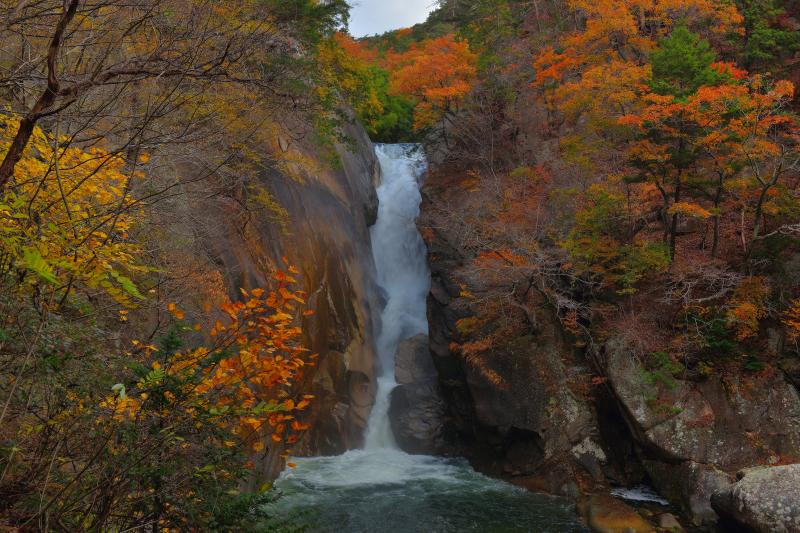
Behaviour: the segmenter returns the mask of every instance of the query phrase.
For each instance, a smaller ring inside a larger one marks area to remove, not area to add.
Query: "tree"
[[[91,351],[100,347],[94,338],[61,331],[56,323],[32,322],[30,326],[58,339],[41,347],[31,346],[26,368],[11,387],[4,377],[1,383],[3,442],[14,441],[14,449],[0,448],[0,489],[4,495],[2,513],[20,526],[41,520],[67,530],[103,531],[128,528],[183,529],[198,527],[216,528],[237,501],[240,481],[252,473],[252,460],[274,442],[293,443],[306,426],[297,419],[312,399],[295,390],[295,384],[315,358],[302,347],[297,317],[304,294],[293,290],[291,273],[278,272],[272,292],[256,289],[243,294],[243,300],[222,305],[224,316],[208,333],[208,342],[193,348],[184,347],[184,331],[195,329],[184,325],[184,312],[172,303],[166,306],[173,317],[172,327],[155,345],[133,339],[124,353],[105,353],[101,359]],[[69,348],[69,343],[80,338],[85,345]],[[18,339],[12,339],[7,347],[15,350]],[[29,395],[35,395],[39,402],[32,406]],[[93,373],[98,365],[106,374]]]
[[[460,104],[470,91],[476,75],[475,54],[470,51],[467,42],[457,40],[452,34],[421,43],[419,47],[411,50],[398,59],[399,68],[392,74],[390,93],[396,95],[404,95],[415,99],[417,103],[414,122],[415,128],[419,129],[431,126],[458,110]]]
[[[797,137],[793,132],[795,121],[783,108],[793,95],[793,86],[788,82],[779,82],[773,86],[766,86],[759,76],[743,83],[729,77],[730,82],[719,86],[704,86],[681,102],[674,97],[651,94],[644,97],[650,104],[639,114],[622,117],[620,121],[638,133],[639,137],[629,150],[630,163],[638,170],[637,180],[654,183],[662,196],[664,212],[672,216],[665,228],[665,234],[674,258],[679,218],[689,216],[714,219],[713,256],[718,249],[722,202],[735,192],[731,189],[736,184],[736,192],[743,218],[746,211],[753,211],[752,238],[760,236],[765,203],[772,191],[797,165]],[[699,204],[709,199],[713,202],[708,209]],[[746,251],[747,245],[742,226],[742,246]]]
[[[783,323],[788,332],[788,336],[791,341],[797,342],[798,338],[800,338],[800,299],[795,299],[790,302],[789,307],[784,312]]]
[[[632,0],[608,0],[594,1],[572,0],[567,6],[584,14],[585,22],[582,28],[559,39],[557,47],[548,47],[539,54],[534,64],[536,71],[535,86],[552,93],[553,105],[573,118],[581,113],[588,112],[596,125],[595,132],[602,135],[604,129],[614,122],[614,115],[628,113],[638,100],[637,89],[648,82],[651,75],[649,56],[659,40],[686,21],[709,37],[720,38],[732,32],[741,32],[740,25],[743,19],[734,6],[715,0],[693,0],[679,4],[661,0],[644,5]]]
[[[168,118],[186,111],[185,116],[195,116],[178,134],[185,138],[200,124],[207,125],[207,117],[198,116],[196,102],[221,83],[286,101],[297,100],[288,88],[306,82],[313,69],[296,57],[302,45],[312,46],[346,22],[347,4],[341,0],[321,3],[313,0],[295,0],[291,2],[240,0],[222,5],[206,0],[149,0],[132,4],[122,4],[108,0],[72,0],[66,3],[51,0],[44,2],[20,2],[0,8],[6,42],[19,43],[19,51],[9,47],[1,63],[0,84],[11,94],[14,110],[23,116],[13,141],[0,164],[0,192],[8,186],[38,122],[60,116],[63,128],[74,136],[93,139],[98,126],[103,128],[102,136],[117,149],[126,154],[163,142],[170,134],[152,138],[154,131],[164,128]]]
[[[701,86],[714,86],[720,84],[725,78],[724,73],[712,67],[716,59],[716,54],[707,41],[690,32],[684,25],[677,28],[666,38],[659,42],[658,48],[651,53],[650,58],[652,69],[651,87],[654,93],[661,95],[670,95],[680,100],[694,94]]]
[[[781,61],[788,59],[795,52],[800,49],[800,35],[797,31],[790,28],[786,11],[784,7],[785,2],[778,0],[743,0],[739,2],[739,7],[744,17],[743,47],[741,52],[743,65],[749,70],[754,71],[782,69]]]
[[[637,237],[637,233],[644,228],[629,217],[624,195],[615,192],[602,185],[598,184],[590,187],[582,199],[584,203],[576,214],[575,224],[563,245],[570,255],[575,271],[586,276],[599,279],[601,285],[617,289],[620,293],[627,294],[636,292],[636,284],[646,276],[664,272],[669,265],[669,252],[662,243],[653,243]]]
[[[637,126],[640,138],[629,149],[629,160],[638,173],[632,180],[653,183],[661,195],[663,204],[664,238],[669,244],[670,256],[674,260],[679,221],[682,216],[699,216],[706,219],[710,214],[695,205],[684,201],[690,169],[696,164],[700,156],[696,141],[699,132],[696,121],[691,120],[682,102],[693,95],[702,87],[715,84],[723,79],[723,75],[712,67],[715,56],[708,43],[682,27],[675,30],[652,54],[652,77],[650,83],[654,93],[642,95],[642,100],[649,103],[638,115],[626,115],[619,120],[621,124]]]
[[[256,462],[269,451],[276,459],[306,427],[297,417],[310,404],[297,385],[314,358],[303,347],[304,295],[294,289],[293,271],[278,273],[269,290],[255,289],[229,301],[221,272],[188,253],[182,239],[160,243],[161,223],[168,217],[192,217],[182,228],[194,233],[198,206],[220,201],[246,210],[259,203],[278,218],[282,209],[254,178],[276,169],[291,178],[316,170],[293,141],[306,137],[324,154],[336,134],[338,100],[321,75],[319,49],[346,20],[346,2],[247,0],[221,3],[202,0],[150,0],[135,2],[48,0],[1,4],[0,92],[7,105],[0,110],[0,498],[0,522],[24,529],[100,531],[117,530],[248,530],[255,526],[244,523],[265,496],[239,494],[244,482],[259,483]],[[169,292],[188,292],[186,300],[198,299],[196,319],[213,325],[186,323],[186,312],[162,300]],[[176,198],[190,195],[197,202],[175,203]],[[183,274],[196,285],[176,281]]]
[[[350,104],[373,141],[382,142],[406,142],[413,141],[413,117],[414,103],[404,95],[390,95],[390,73],[382,67],[377,51],[354,40],[348,35],[337,33],[334,40],[324,42],[320,48],[320,61],[325,82]]]
[[[34,128],[29,139],[30,148],[16,166],[17,185],[0,198],[0,281],[10,275],[16,279],[16,285],[7,289],[22,294],[34,294],[43,312],[52,311],[65,304],[76,290],[84,298],[99,290],[107,293],[119,303],[129,307],[144,298],[131,278],[150,270],[138,258],[143,250],[129,235],[136,217],[142,214],[130,192],[131,180],[142,179],[141,170],[127,165],[123,158],[96,148],[85,151],[69,146],[69,138],[63,135],[49,136],[39,128]],[[19,121],[7,117],[0,133],[0,155],[7,152],[15,134],[21,127]]]

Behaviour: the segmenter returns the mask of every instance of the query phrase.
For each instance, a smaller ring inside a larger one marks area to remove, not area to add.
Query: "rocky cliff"
[[[660,369],[642,360],[636,348],[612,332],[591,345],[578,341],[556,316],[553,303],[525,276],[492,275],[492,267],[475,268],[476,256],[464,243],[465,226],[447,220],[451,205],[470,212],[470,189],[453,185],[453,176],[434,172],[425,188],[423,215],[419,222],[429,248],[433,285],[429,300],[430,354],[438,373],[438,386],[446,407],[437,430],[417,431],[416,448],[425,434],[446,436],[445,453],[464,453],[477,468],[526,487],[574,497],[642,483],[652,484],[696,525],[713,525],[719,518],[711,506],[711,494],[729,488],[737,471],[745,467],[795,461],[800,455],[800,396],[781,370],[748,371],[732,365],[712,378],[685,371],[659,374]],[[508,304],[486,305],[495,299]]]
[[[501,335],[495,336],[488,350],[475,342],[480,336],[492,335],[502,317],[481,317],[477,304],[507,280],[486,280],[467,267],[467,251],[459,248],[457,237],[447,232],[437,218],[442,202],[457,202],[458,188],[441,187],[436,173],[426,186],[421,225],[428,244],[433,281],[429,300],[430,352],[438,370],[442,392],[448,408],[447,429],[453,453],[464,453],[478,469],[530,488],[576,497],[582,486],[592,486],[592,479],[601,477],[600,464],[607,458],[599,442],[600,437],[594,409],[579,393],[589,379],[589,371],[573,351],[538,293],[530,291],[521,304],[508,310],[512,315],[501,319],[509,321]],[[538,315],[535,327],[529,322],[524,308],[536,308]]]
[[[168,211],[174,215],[164,240],[171,243],[173,255],[192,258],[195,269],[219,280],[219,290],[236,299],[241,289],[270,286],[273,273],[291,264],[299,270],[298,287],[307,293],[308,306],[316,314],[303,319],[304,343],[318,356],[316,366],[307,370],[301,389],[316,397],[303,421],[311,426],[291,451],[297,455],[337,454],[360,445],[374,396],[375,361],[373,309],[381,305],[375,279],[369,230],[378,213],[375,186],[379,178],[379,168],[370,139],[359,125],[348,126],[344,132],[349,141],[335,146],[321,146],[310,138],[297,140],[280,137],[273,148],[265,146],[263,156],[269,163],[278,160],[270,151],[282,150],[282,164],[264,164],[262,173],[216,195],[204,190],[190,190],[192,202],[177,199]],[[282,447],[272,444],[260,462],[262,478],[269,479],[283,468]],[[181,302],[185,309],[192,310],[191,302]]]

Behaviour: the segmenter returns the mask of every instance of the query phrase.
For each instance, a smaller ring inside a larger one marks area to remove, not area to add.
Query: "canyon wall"
[[[373,310],[382,304],[376,283],[369,229],[377,215],[378,200],[374,189],[379,179],[379,168],[370,139],[357,123],[344,127],[346,141],[331,147],[309,139],[291,140],[280,136],[273,147],[264,147],[264,161],[276,162],[275,150],[283,151],[282,164],[265,164],[255,178],[243,178],[221,193],[200,188],[205,185],[184,185],[190,194],[176,199],[164,211],[171,218],[164,221],[164,241],[169,243],[171,255],[193,265],[192,278],[216,279],[217,291],[232,299],[240,298],[240,290],[274,286],[273,274],[291,265],[299,271],[297,287],[307,292],[307,307],[315,313],[302,319],[305,345],[317,356],[315,366],[308,366],[299,390],[315,397],[301,421],[311,426],[291,448],[292,455],[317,455],[340,454],[361,444],[375,392],[375,358]],[[260,481],[273,478],[283,467],[284,444],[268,442],[264,455],[258,458]],[[190,316],[204,317],[201,301],[181,301],[182,294],[174,297]],[[200,288],[205,284],[187,287],[185,299]],[[185,175],[199,174],[199,169],[184,169]]]
[[[718,519],[709,502],[713,493],[731,486],[737,471],[749,467],[782,464],[800,458],[800,396],[785,373],[779,370],[750,371],[731,363],[720,375],[705,376],[686,371],[663,376],[643,362],[631,340],[611,330],[590,346],[580,341],[557,319],[552,302],[525,276],[492,277],[492,268],[475,269],[475,254],[464,243],[465,225],[452,223],[453,205],[468,218],[483,216],[470,206],[476,191],[456,184],[466,178],[434,172],[426,185],[420,227],[428,245],[433,284],[429,299],[430,353],[439,375],[439,387],[446,410],[437,430],[427,433],[446,437],[446,446],[437,441],[428,446],[444,454],[465,454],[478,469],[525,487],[577,498],[584,494],[607,491],[611,487],[651,483],[696,525],[711,525]],[[644,294],[633,297],[631,306],[646,309],[640,316],[658,315],[658,306]],[[486,306],[488,300],[507,297],[509,305]],[[774,343],[772,358],[781,361],[780,346]],[[660,330],[653,325],[650,335],[666,333],[668,324]]]

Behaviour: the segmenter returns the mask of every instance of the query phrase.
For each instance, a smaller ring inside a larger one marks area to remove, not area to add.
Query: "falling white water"
[[[369,421],[364,449],[396,448],[388,417],[391,390],[396,386],[394,371],[394,356],[399,343],[420,333],[427,334],[426,298],[430,288],[430,273],[427,263],[426,248],[416,226],[421,200],[419,180],[426,167],[424,154],[418,145],[380,145],[375,148],[383,172],[378,190],[379,206],[377,221],[371,230],[371,237],[378,284],[383,292],[387,303],[380,316],[380,331],[377,341],[379,368],[376,399]]]
[[[376,150],[382,169],[382,181],[378,191],[380,202],[378,220],[371,233],[378,280],[386,301],[380,317],[380,331],[377,342],[379,365],[376,401],[370,417],[365,448],[330,457],[295,458],[296,468],[286,470],[275,484],[283,496],[268,510],[271,516],[304,526],[313,533],[449,533],[453,532],[480,533],[491,531],[514,533],[585,533],[568,502],[530,493],[497,480],[490,479],[474,471],[465,460],[406,454],[396,446],[388,419],[390,393],[395,386],[394,357],[399,342],[421,333],[427,334],[426,298],[430,288],[430,274],[426,261],[426,249],[415,225],[421,199],[418,182],[426,167],[423,152],[415,145],[378,145]]]

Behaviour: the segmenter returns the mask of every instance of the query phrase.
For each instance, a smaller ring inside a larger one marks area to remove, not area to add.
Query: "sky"
[[[429,13],[433,8],[434,0],[352,0],[350,4],[354,6],[351,12],[350,33],[356,37],[383,33],[387,31],[410,26],[424,21]]]

